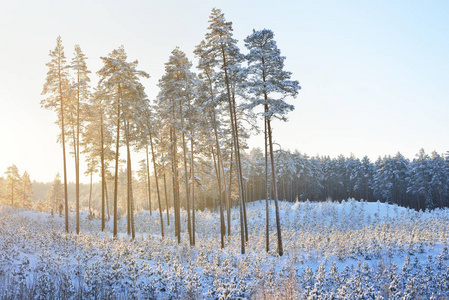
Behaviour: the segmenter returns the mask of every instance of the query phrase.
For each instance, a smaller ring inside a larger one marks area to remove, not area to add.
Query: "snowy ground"
[[[170,298],[211,299],[261,298],[272,299],[351,299],[358,298],[413,299],[424,298],[449,299],[449,209],[429,212],[420,212],[382,203],[368,203],[351,200],[343,203],[319,202],[280,203],[285,254],[281,257],[276,255],[276,240],[273,205],[271,205],[270,253],[265,253],[265,202],[250,203],[247,208],[250,234],[246,255],[240,255],[239,217],[237,208],[232,213],[232,234],[224,250],[220,249],[218,214],[207,211],[196,213],[196,246],[190,248],[186,234],[179,246],[174,238],[172,222],[166,230],[165,240],[161,238],[158,213],[141,212],[135,216],[137,237],[132,243],[126,233],[126,219],[120,219],[120,237],[114,240],[111,236],[112,220],[108,221],[106,233],[98,233],[101,220],[88,218],[86,211],[81,214],[81,235],[64,234],[64,218],[4,206],[0,208],[0,298],[92,298],[149,298],[166,299]],[[70,224],[74,226],[74,216],[70,215]]]

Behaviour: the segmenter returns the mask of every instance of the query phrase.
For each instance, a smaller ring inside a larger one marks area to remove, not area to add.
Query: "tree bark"
[[[166,177],[165,170],[165,165],[164,168],[164,172],[163,176],[164,184],[164,191],[166,206],[167,224],[167,226],[170,226],[169,209],[169,201],[167,191]]]
[[[153,165],[154,171],[154,175],[156,186],[158,202],[159,210],[160,214],[161,230],[161,235],[163,239],[164,237],[164,230],[163,219],[161,202],[160,195],[158,179],[157,168],[156,164],[154,151],[152,138],[152,134],[150,132],[150,144],[151,148]],[[148,159],[148,148],[147,150],[147,161]]]
[[[215,153],[212,146],[210,146],[213,157],[215,171],[217,180],[217,184],[219,189],[219,193],[220,205],[219,204],[220,210],[220,228],[221,246],[222,250],[224,247],[224,239],[225,231],[224,227],[223,208],[222,193],[220,169],[217,165],[217,163]]]
[[[276,225],[277,231],[278,253],[281,257],[283,254],[283,250],[282,237],[280,221],[279,210],[276,179],[275,174],[275,172],[274,155],[272,137],[270,118],[267,118],[267,124],[269,143],[270,152],[271,164],[272,182],[273,188],[273,192],[275,205]]]
[[[67,233],[69,233],[68,207],[68,202],[67,181],[67,172],[66,161],[65,140],[65,134],[64,113],[63,102],[62,89],[61,74],[61,70],[60,63],[58,68],[59,90],[60,106],[61,122],[62,140],[63,152],[64,184],[64,190],[65,208],[64,206],[65,212],[65,228]]]
[[[150,168],[149,163],[148,144],[146,147],[146,152],[147,170],[147,180],[148,184],[147,188],[148,194],[148,198],[150,217],[152,214],[151,195],[150,180]],[[154,162],[154,153],[152,150],[152,156]],[[151,139],[151,133],[150,135],[150,141]],[[159,195],[158,196],[159,198]]]
[[[131,232],[132,240],[136,239],[135,238],[134,215],[133,195],[132,182],[132,173],[131,154],[130,150],[129,131],[129,122],[125,120],[125,133],[127,152],[127,166],[128,188],[128,217],[129,215],[128,224],[128,233]]]
[[[185,184],[186,201],[187,219],[187,226],[189,238],[189,242],[191,246],[192,244],[192,240],[191,223],[190,204],[188,175],[187,168],[187,159],[186,148],[185,135],[184,120],[183,111],[182,109],[183,103],[179,103],[182,132],[183,155],[184,162]]]
[[[79,85],[80,81],[80,76],[79,71],[78,69],[77,79],[78,83],[77,88],[77,127],[76,148],[75,154],[76,176],[76,233],[79,234],[79,225],[80,227],[79,220],[80,201],[79,196],[79,179],[80,181],[79,174],[79,147],[80,125],[80,117],[79,119],[80,111],[80,89]]]
[[[101,156],[101,183],[102,187],[101,198],[101,231],[104,231],[105,227],[105,188],[106,190],[105,173],[104,152],[104,142],[103,121],[103,112],[102,107],[100,102],[100,128]]]
[[[264,116],[264,134],[265,162],[265,174],[266,202],[266,251],[268,254],[269,250],[269,205],[270,193],[269,189],[268,172],[268,155],[267,157],[268,151],[268,146],[267,125],[267,118],[268,117]],[[265,112],[266,114],[267,110],[265,107]]]
[[[89,215],[91,215],[91,201],[92,191],[92,187],[93,183],[92,182],[93,173],[91,170],[90,178],[90,182],[89,197],[88,205],[89,211]],[[79,227],[78,230],[79,232]],[[78,231],[77,233],[79,233]]]
[[[120,110],[121,106],[120,102],[121,96],[121,90],[120,83],[118,87],[119,92],[119,96],[117,100],[117,125],[116,144],[115,167],[114,190],[114,197],[113,201],[114,211],[113,219],[114,217],[113,224],[113,237],[117,237],[117,229],[118,213],[117,209],[119,208],[117,207],[118,201],[118,174],[119,156],[119,152],[120,130],[120,120],[121,112]]]
[[[179,245],[181,242],[181,235],[180,214],[179,191],[178,171],[177,152],[177,142],[176,133],[174,127],[171,128],[172,150],[172,168],[173,176],[172,180],[173,186],[173,195],[175,218],[175,233],[177,237],[178,243]]]
[[[227,91],[227,95],[229,106],[229,112],[231,120],[231,128],[232,136],[234,143],[234,150],[236,158],[236,164],[238,184],[240,203],[240,212],[241,246],[241,253],[245,255],[245,240],[246,232],[245,228],[246,228],[244,221],[244,206],[243,191],[242,182],[240,176],[241,175],[239,169],[240,169],[239,160],[239,149],[237,141],[237,137],[236,133],[237,129],[235,126],[234,117],[234,112],[235,108],[231,96],[229,78],[227,72],[227,68],[226,57],[224,47],[222,44],[221,49],[222,51],[223,67],[225,74],[225,83]]]
[[[195,246],[195,238],[196,240],[195,233],[195,174],[194,159],[193,139],[194,140],[193,134],[194,136],[193,129],[191,131],[191,165],[192,193],[192,245]]]

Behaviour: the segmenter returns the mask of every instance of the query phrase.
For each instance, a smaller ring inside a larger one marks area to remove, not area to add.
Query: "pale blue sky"
[[[61,146],[55,143],[58,129],[54,123],[55,113],[40,108],[41,93],[46,74],[49,50],[54,48],[57,35],[61,35],[67,56],[71,59],[74,45],[78,43],[89,58],[88,67],[95,73],[101,66],[100,56],[104,56],[123,43],[130,59],[139,59],[140,68],[150,73],[151,78],[143,82],[151,99],[157,94],[156,82],[162,75],[170,52],[178,45],[193,60],[193,48],[204,38],[211,7],[221,8],[228,20],[234,22],[234,33],[245,53],[242,41],[254,29],[270,28],[274,31],[278,46],[286,57],[286,68],[302,86],[299,96],[291,102],[297,109],[289,115],[289,123],[274,122],[275,140],[285,149],[297,149],[310,155],[348,155],[352,152],[359,157],[367,155],[372,159],[399,151],[411,159],[422,146],[428,153],[435,149],[440,153],[449,150],[449,83],[449,1],[199,1],[99,1],[27,1],[2,2],[0,16],[0,174],[10,165],[15,163],[22,173],[26,169],[34,180],[51,181],[57,172],[62,172]],[[262,146],[262,137],[256,136],[250,140],[251,145]]]

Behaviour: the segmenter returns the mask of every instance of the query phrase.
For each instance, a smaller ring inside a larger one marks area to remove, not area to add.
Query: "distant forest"
[[[394,156],[385,156],[373,162],[366,156],[362,159],[340,155],[336,158],[324,157],[310,157],[299,152],[276,151],[277,176],[279,191],[279,198],[288,201],[325,201],[329,199],[339,201],[351,198],[359,200],[388,202],[416,209],[431,209],[439,207],[449,207],[449,155],[444,156],[434,152],[427,154],[422,148],[413,160],[409,160],[399,153]],[[13,205],[49,212],[53,209],[55,211],[64,198],[61,179],[57,176],[53,182],[45,183],[33,181],[31,191],[28,187],[29,178],[27,174],[14,179],[15,187],[12,189],[12,181],[7,170],[4,177],[0,177],[0,198],[2,204],[11,204],[11,191],[15,191]],[[265,159],[261,149],[255,148],[242,156],[243,160],[246,200],[253,201],[265,199]],[[208,166],[196,180],[199,188],[198,209],[218,210],[218,195],[216,187],[214,170]],[[89,201],[92,214],[98,215],[101,207],[101,183],[92,183],[92,190],[89,184],[80,184],[81,208],[89,209]],[[147,180],[141,169],[135,174],[136,210],[149,209]],[[123,215],[126,210],[126,170],[119,172],[119,209]],[[155,178],[151,175],[150,180],[151,202],[152,210],[156,209],[156,193]],[[70,207],[74,210],[75,183],[69,183],[68,188]],[[173,196],[170,189],[167,189],[168,206],[172,207]],[[237,205],[238,192],[235,188],[232,195],[233,204]],[[112,202],[108,200],[110,213],[112,213]],[[107,185],[113,188],[112,178]],[[165,211],[167,200],[162,202]],[[170,178],[166,177],[166,186]]]

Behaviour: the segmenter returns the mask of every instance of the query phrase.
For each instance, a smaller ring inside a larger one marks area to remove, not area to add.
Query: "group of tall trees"
[[[442,155],[434,151],[429,156],[422,148],[413,160],[407,159],[400,152],[393,156],[379,157],[374,163],[366,156],[360,159],[353,156],[347,157],[341,155],[336,158],[324,157],[310,157],[303,153],[278,150],[275,156],[277,164],[277,181],[280,193],[280,198],[289,201],[301,200],[322,201],[327,199],[340,200],[351,198],[368,201],[383,201],[417,209],[431,209],[437,207],[449,207],[449,153]],[[250,196],[250,200],[265,199],[264,190],[264,155],[260,149],[253,149],[245,158],[245,166],[246,188]]]
[[[75,46],[73,60],[67,63],[60,36],[54,50],[50,52],[51,61],[47,65],[49,69],[43,91],[47,98],[41,101],[42,106],[57,113],[57,123],[61,130],[58,140],[62,145],[63,164],[64,204],[66,231],[69,231],[68,216],[67,173],[67,148],[74,158],[76,177],[76,232],[79,233],[79,189],[80,145],[89,169],[85,173],[92,178],[94,173],[99,173],[102,187],[101,198],[102,231],[105,227],[105,212],[108,200],[108,181],[114,181],[112,190],[114,224],[113,235],[117,235],[118,202],[120,169],[124,167],[126,174],[126,210],[129,234],[135,238],[133,219],[135,208],[133,184],[132,155],[135,151],[145,153],[147,158],[141,163],[140,178],[144,179],[150,209],[152,201],[149,153],[152,159],[152,176],[155,181],[162,236],[164,231],[163,201],[167,210],[167,225],[170,221],[168,207],[173,206],[175,234],[181,241],[181,206],[187,211],[187,232],[191,246],[195,244],[195,212],[198,193],[203,184],[202,176],[207,169],[215,175],[221,228],[221,247],[225,246],[225,237],[231,235],[230,210],[234,200],[238,202],[240,213],[241,252],[245,253],[245,244],[248,240],[242,155],[251,128],[257,115],[262,116],[265,124],[266,158],[270,157],[270,164],[265,163],[265,172],[270,174],[271,182],[276,183],[277,172],[273,153],[272,118],[284,119],[286,113],[294,108],[285,102],[287,97],[295,97],[300,89],[298,82],[290,79],[292,74],[283,70],[285,58],[281,56],[272,31],[268,30],[255,31],[244,41],[249,53],[245,55],[241,53],[233,36],[232,22],[227,22],[221,10],[214,8],[210,16],[208,30],[203,41],[197,46],[194,53],[198,60],[198,75],[192,69],[192,64],[185,53],[178,48],[173,50],[165,67],[165,74],[159,81],[159,94],[153,102],[148,99],[140,79],[150,77],[146,72],[137,69],[138,61],[129,62],[123,46],[113,50],[107,57],[101,57],[104,65],[97,73],[100,79],[95,89],[91,91],[86,59],[79,46]],[[271,184],[275,207],[279,255],[283,253],[276,184]],[[126,154],[123,166],[120,155],[124,150]],[[267,233],[267,252],[269,246]]]
[[[7,204],[14,206],[20,207],[31,208],[32,204],[33,192],[32,185],[29,174],[25,171],[21,176],[16,165],[12,164],[14,165],[9,166],[5,172],[5,177],[0,177],[0,203]]]

